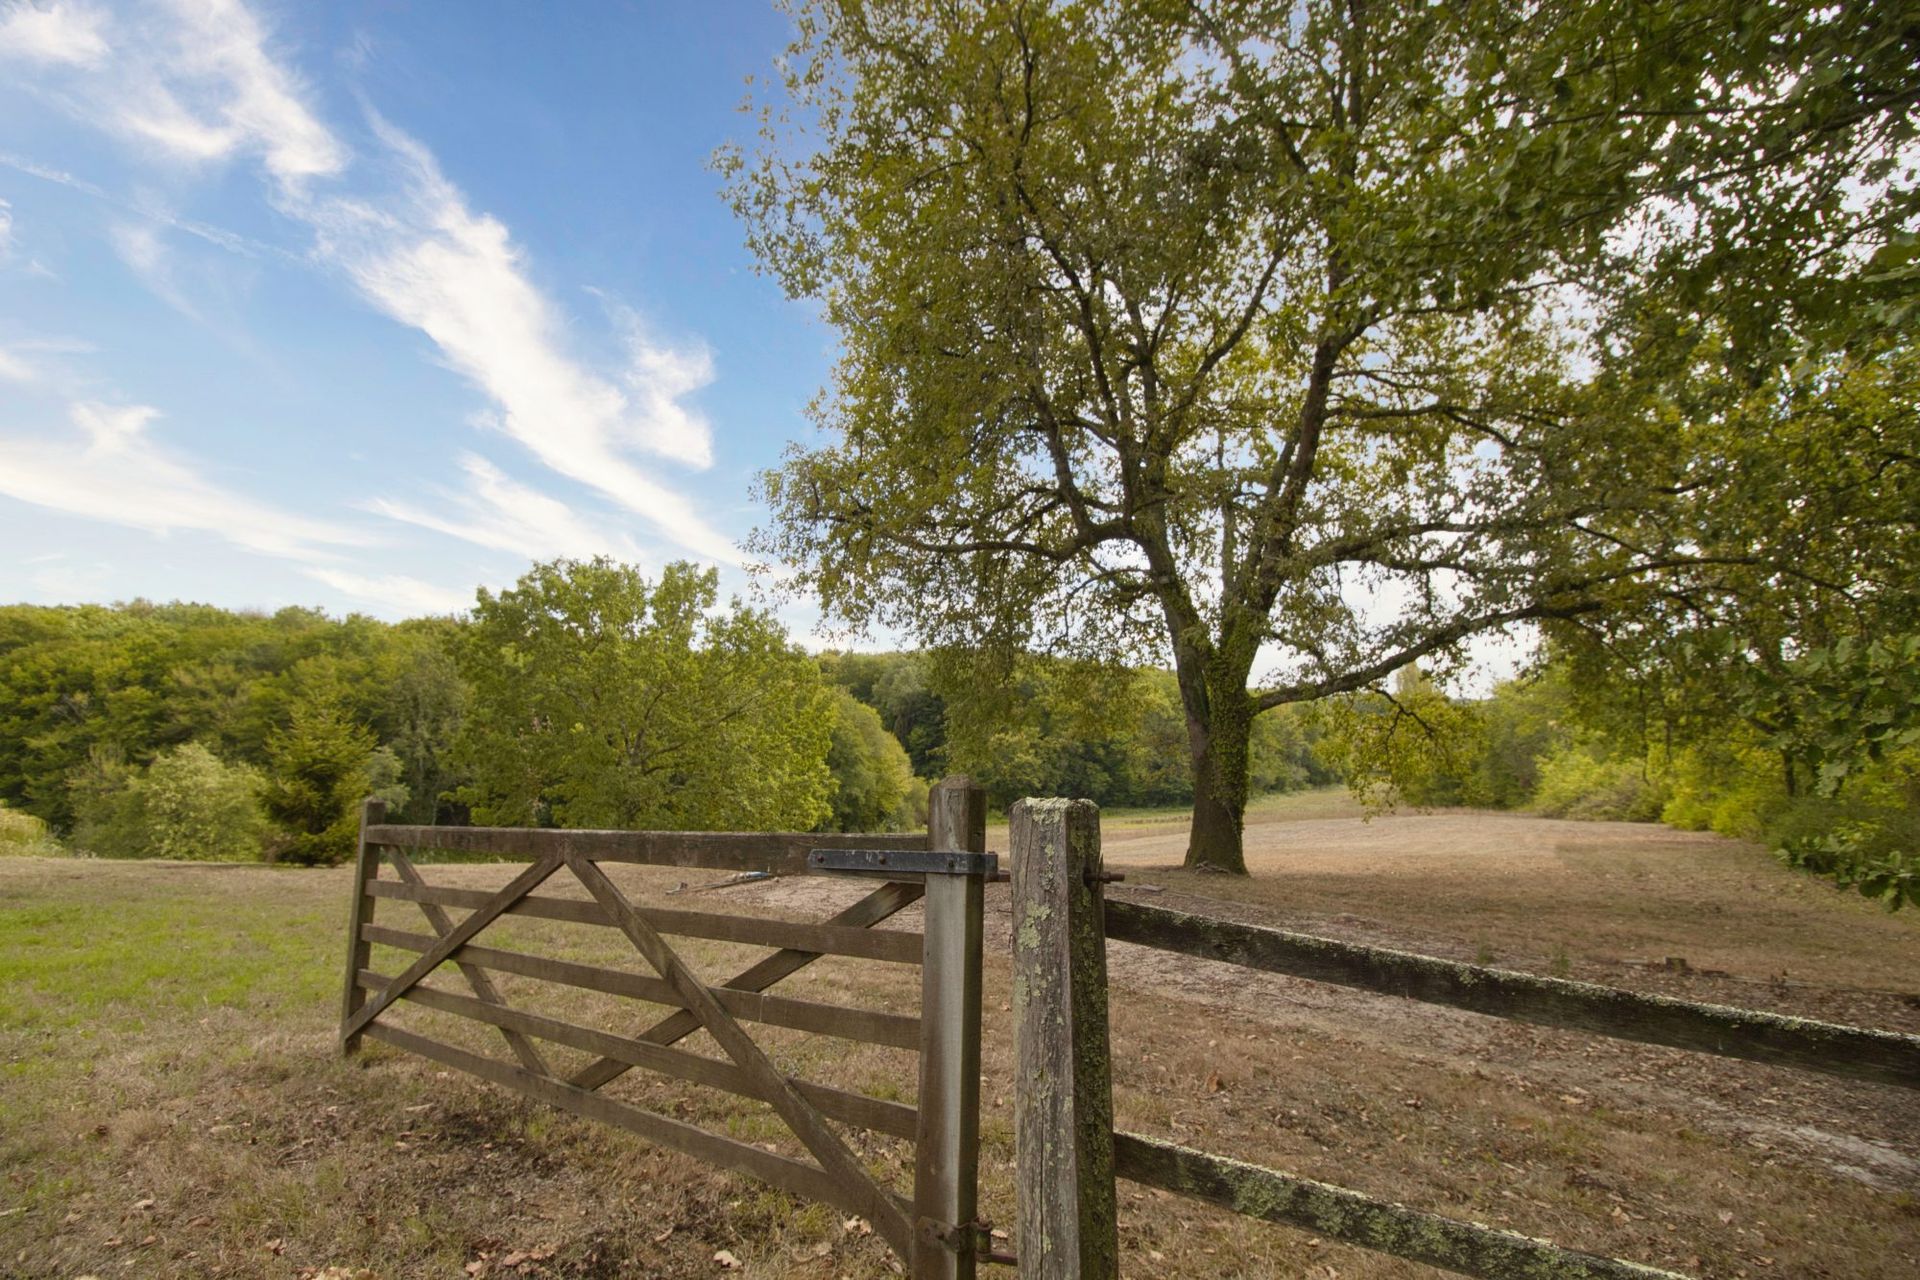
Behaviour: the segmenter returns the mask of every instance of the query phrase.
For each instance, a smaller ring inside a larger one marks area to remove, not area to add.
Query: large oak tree
[[[1696,524],[1730,469],[1703,467],[1673,415],[1672,380],[1707,342],[1760,366],[1872,290],[1907,271],[1912,189],[1891,159],[1907,141],[1918,31],[1898,6],[1677,2],[1270,0],[1054,4],[967,0],[847,0],[799,8],[797,40],[762,108],[763,146],[721,159],[756,254],[793,296],[818,300],[843,346],[817,411],[828,437],[764,479],[775,522],[761,539],[837,617],[992,656],[1036,646],[1098,658],[1170,660],[1178,678],[1197,793],[1188,864],[1241,872],[1250,722],[1265,708],[1373,687],[1411,661],[1445,662],[1476,636],[1528,622],[1593,616],[1643,600],[1646,583],[1755,569],[1751,553],[1702,546]]]

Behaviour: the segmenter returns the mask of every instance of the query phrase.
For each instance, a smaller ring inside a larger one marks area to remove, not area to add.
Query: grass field
[[[890,1275],[890,1257],[856,1222],[375,1045],[351,1063],[333,1053],[348,877],[344,871],[0,859],[0,1276],[140,1276],[709,1276],[724,1249],[750,1274],[828,1278]],[[1116,1107],[1124,1126],[1586,1248],[1712,1276],[1910,1277],[1920,1251],[1920,1101],[1902,1092],[1500,1022],[1113,946]],[[1362,819],[1342,796],[1319,793],[1264,803],[1249,825],[1249,882],[1177,871],[1183,828],[1166,814],[1109,814],[1106,855],[1152,901],[1628,986],[1920,1031],[1920,925],[1784,871],[1754,846],[1665,830],[1455,812]],[[1139,1276],[1411,1277],[1438,1274],[1122,1185],[1124,1266]],[[1012,1220],[1005,888],[990,894],[983,1174],[986,1215]],[[774,1032],[766,1040],[778,1061],[811,1078],[910,1100],[912,1055]],[[633,1074],[608,1091],[754,1142],[796,1150],[764,1106]],[[910,1011],[918,994],[910,969],[837,959],[804,972],[791,992]],[[699,906],[819,914],[859,890],[808,879],[702,895]],[[626,964],[610,932],[514,918],[505,945]],[[644,1013],[579,993],[537,1007],[613,1030],[632,1030]],[[668,891],[717,876],[622,869],[634,896],[681,905]],[[872,1137],[856,1148],[881,1175],[904,1176],[902,1144]],[[436,867],[435,880],[480,887],[504,882],[505,867]],[[704,974],[738,963],[752,951],[705,943],[686,950]],[[491,1053],[499,1043],[411,1008],[404,1017]],[[540,984],[504,979],[510,1001],[532,996]],[[378,948],[374,968],[394,973],[405,961]],[[417,929],[397,902],[380,916]]]

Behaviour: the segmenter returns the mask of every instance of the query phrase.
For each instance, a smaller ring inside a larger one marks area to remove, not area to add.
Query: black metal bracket
[[[978,876],[991,879],[998,874],[998,854],[957,851],[827,849],[813,849],[807,855],[807,867],[811,872],[857,875],[893,879],[909,879],[930,874]]]

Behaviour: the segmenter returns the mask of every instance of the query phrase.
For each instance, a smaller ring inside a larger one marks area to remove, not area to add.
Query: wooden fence
[[[1015,1130],[1019,1191],[1019,1274],[1026,1280],[1109,1280],[1117,1274],[1116,1176],[1359,1246],[1469,1276],[1579,1280],[1685,1280],[1656,1268],[1556,1247],[1549,1242],[1388,1203],[1357,1192],[1113,1129],[1106,962],[1108,938],[1510,1019],[1920,1089],[1920,1037],[1644,995],[1196,916],[1135,903],[1104,901],[1098,809],[1087,801],[1029,800],[1011,813],[1016,1057]]]
[[[989,1254],[976,1212],[983,884],[996,874],[996,858],[985,852],[985,796],[964,779],[949,779],[932,789],[928,835],[721,834],[424,827],[388,824],[380,802],[369,801],[363,814],[349,934],[340,1038],[343,1053],[372,1038],[701,1159],[859,1215],[907,1262],[915,1279],[965,1280]],[[613,862],[790,875],[851,875],[881,881],[870,894],[828,919],[801,921],[635,906],[601,867]],[[919,1091],[913,1107],[792,1077],[778,1069],[744,1024],[749,1022],[919,1051]],[[600,1088],[635,1068],[768,1102],[813,1159],[796,1159],[606,1096]],[[921,967],[919,1017],[768,994],[768,989],[826,954]],[[618,929],[656,976],[483,945],[480,936],[508,914]],[[674,1008],[630,1035],[611,1034],[507,1002],[494,978],[503,973]],[[412,857],[422,850],[488,855],[529,864],[496,892],[430,885]],[[875,1180],[828,1122],[832,1121],[891,1135],[914,1143],[913,1187],[906,1197]],[[398,1026],[390,1014],[406,1002],[495,1028],[511,1058],[481,1054]],[[717,984],[700,978],[666,940],[669,935],[766,946],[772,953]],[[380,902],[414,904],[431,933],[408,931],[374,919]],[[587,1052],[592,1061],[572,1072],[556,1072],[537,1041]],[[917,900],[925,903],[923,933],[874,928]],[[372,971],[374,944],[415,956],[396,976]],[[671,1047],[705,1030],[727,1055],[724,1060]],[[579,882],[587,898],[535,894],[555,876]],[[450,964],[471,994],[422,981]]]

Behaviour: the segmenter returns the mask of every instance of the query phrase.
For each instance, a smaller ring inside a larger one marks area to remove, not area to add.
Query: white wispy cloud
[[[395,574],[370,576],[332,568],[311,567],[302,571],[308,576],[352,598],[369,602],[406,616],[459,613],[468,610],[474,603],[474,591],[442,587],[413,577]]]
[[[369,510],[393,519],[456,537],[483,547],[509,552],[523,559],[584,558],[604,554],[635,562],[646,558],[630,537],[602,522],[587,521],[565,503],[510,478],[495,465],[479,455],[467,454],[459,462],[467,481],[464,491],[435,486],[428,491],[428,506],[383,497],[365,504]]]
[[[13,247],[13,220],[10,202],[0,198],[0,263],[4,263],[11,255]]]
[[[39,63],[75,66],[96,66],[105,61],[109,49],[102,32],[105,16],[90,6],[60,2],[37,6],[21,0],[0,10],[0,55]]]
[[[0,437],[0,493],[30,504],[161,534],[180,530],[209,532],[247,550],[298,560],[319,561],[335,558],[334,548],[371,544],[368,534],[339,524],[305,517],[236,492],[201,475],[189,461],[155,443],[148,430],[161,413],[152,406],[81,401],[69,405],[70,430],[62,436],[28,435]]]
[[[680,398],[711,380],[711,360],[702,349],[676,349],[648,341],[635,324],[628,326],[629,366],[620,373],[626,390],[567,354],[564,326],[551,303],[528,278],[522,253],[499,220],[473,211],[424,147],[375,117],[375,129],[403,172],[403,198],[379,204],[346,199],[315,203],[309,209],[323,256],[341,265],[364,295],[386,314],[427,334],[452,366],[481,388],[498,409],[493,422],[554,471],[606,494],[690,551],[731,564],[740,558],[734,543],[710,527],[684,496],[640,466],[626,453],[630,448],[700,467],[711,463],[711,429]]]
[[[360,163],[314,109],[310,89],[272,49],[268,31],[240,0],[165,0],[157,7],[118,15],[111,30],[95,10],[64,4],[26,18],[6,9],[15,56],[50,66],[47,92],[76,115],[141,148],[141,155],[197,166],[239,159],[259,164],[273,206],[314,231],[314,261],[337,270],[381,313],[428,336],[448,366],[477,387],[493,406],[484,419],[558,474],[599,492],[688,552],[735,565],[742,555],[652,460],[701,468],[713,462],[712,427],[686,400],[713,379],[712,358],[702,345],[663,343],[628,310],[611,306],[627,358],[610,368],[581,358],[563,313],[532,280],[525,253],[500,219],[473,209],[427,148],[368,110],[378,163]],[[565,546],[618,543],[619,537],[584,537],[580,519],[528,489],[506,521],[481,508],[505,479],[468,468],[469,490],[459,501],[471,517],[441,523],[486,546],[523,536]],[[121,257],[164,297],[180,298],[167,273],[164,241],[123,227],[114,234]],[[115,199],[70,174],[2,156],[0,162]],[[219,229],[187,226],[144,208],[144,216],[220,242]]]
[[[155,225],[144,223],[119,224],[110,230],[109,239],[117,255],[135,276],[152,292],[177,310],[192,318],[200,318],[200,314],[176,281],[172,255]]]
[[[26,360],[4,348],[0,348],[0,381],[19,383],[28,383],[35,379],[36,371]]]

